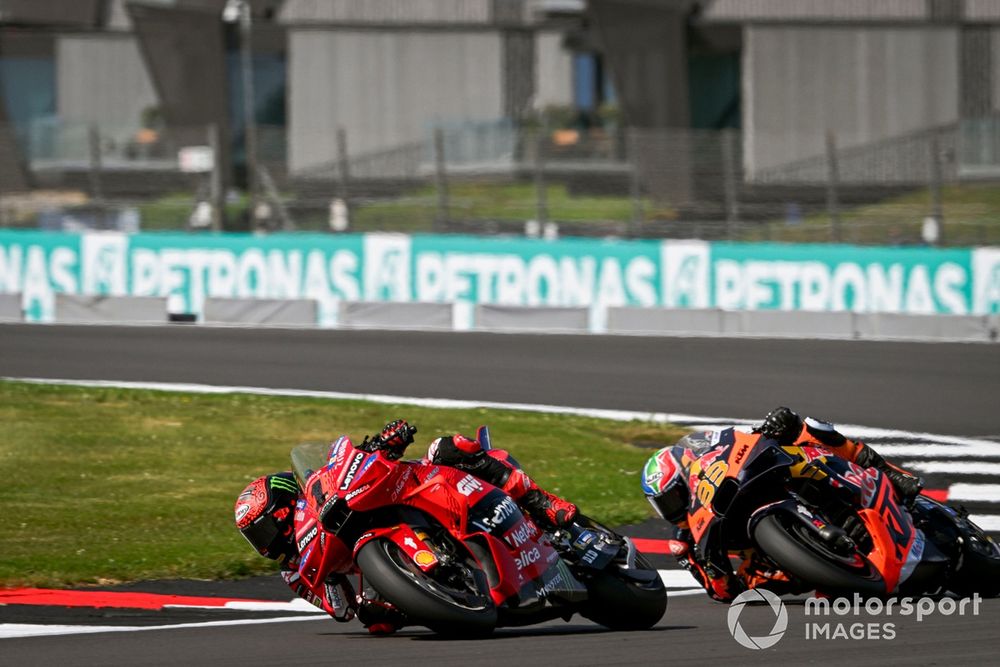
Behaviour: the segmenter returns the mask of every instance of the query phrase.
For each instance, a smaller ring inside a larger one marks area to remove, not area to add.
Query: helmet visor
[[[673,484],[662,493],[655,496],[647,496],[649,501],[660,516],[666,520],[675,523],[684,516],[687,505],[687,494],[683,492],[682,484]]]
[[[274,540],[279,534],[278,526],[272,517],[268,515],[263,515],[246,527],[240,531],[254,549],[263,555],[270,556],[269,550],[272,548]]]

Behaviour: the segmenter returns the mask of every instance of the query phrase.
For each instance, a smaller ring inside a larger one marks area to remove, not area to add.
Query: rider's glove
[[[790,445],[798,438],[803,426],[803,421],[799,415],[786,407],[779,407],[769,412],[757,430],[766,437],[774,440],[783,445]]]
[[[414,436],[417,432],[417,428],[408,424],[405,420],[396,420],[386,424],[379,434],[370,439],[366,437],[360,448],[370,451],[381,449],[389,459],[397,459],[401,457],[408,445],[414,441]]]

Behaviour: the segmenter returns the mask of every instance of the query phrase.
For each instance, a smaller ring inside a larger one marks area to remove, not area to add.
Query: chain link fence
[[[873,244],[977,245],[1000,243],[1000,118],[986,118],[943,126],[863,145],[846,136],[800,137],[791,132],[773,136],[738,131],[626,129],[612,125],[493,122],[459,123],[429,129],[422,140],[366,154],[352,153],[350,133],[339,131],[334,155],[326,162],[289,173],[285,127],[257,127],[257,197],[246,195],[243,138],[222,140],[216,127],[122,129],[56,122],[38,123],[25,132],[12,131],[20,151],[19,178],[0,181],[0,225],[48,229],[320,231],[333,233],[365,231],[654,238]],[[784,161],[773,159],[775,142],[798,142],[794,154],[812,156]],[[27,184],[13,189],[3,182]]]

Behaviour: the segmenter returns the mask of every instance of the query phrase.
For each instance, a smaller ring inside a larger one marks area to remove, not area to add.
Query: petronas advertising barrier
[[[377,234],[312,235],[56,233],[0,230],[0,294],[20,293],[27,321],[53,321],[55,294],[166,297],[169,312],[202,315],[206,298],[309,299],[316,301],[320,326],[336,326],[340,301],[456,303],[456,328],[469,328],[476,305],[582,307],[591,309],[591,330],[603,330],[608,307],[723,309],[727,311],[782,311],[978,315],[1000,313],[1000,248],[951,249],[724,243],[685,241],[559,239],[550,241],[514,238]]]

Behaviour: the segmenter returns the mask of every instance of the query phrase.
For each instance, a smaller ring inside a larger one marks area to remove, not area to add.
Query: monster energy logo
[[[291,493],[298,493],[298,486],[294,481],[281,477],[273,477],[270,481],[270,487],[277,490],[290,492]]]

